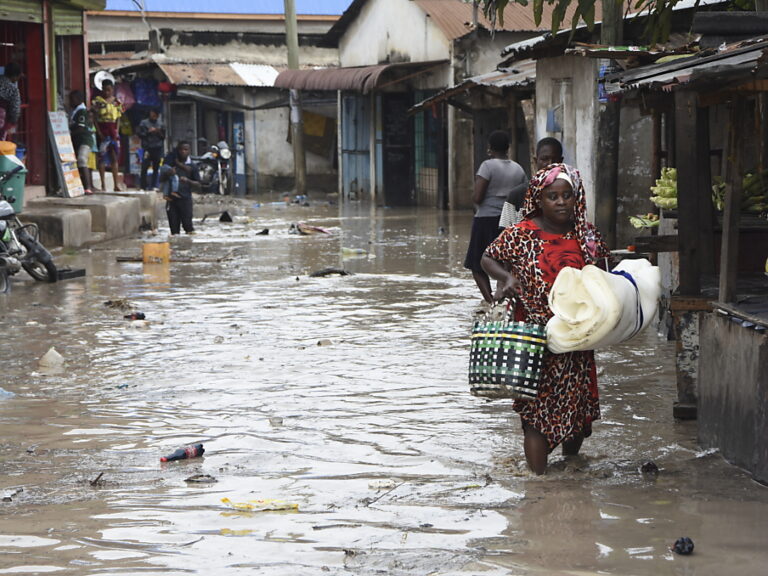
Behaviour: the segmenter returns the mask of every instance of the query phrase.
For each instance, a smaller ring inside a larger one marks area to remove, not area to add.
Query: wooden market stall
[[[637,239],[638,248],[656,252],[671,265],[666,278],[677,346],[677,375],[678,401],[674,409],[676,418],[698,417],[699,441],[703,446],[718,448],[726,459],[750,471],[757,480],[768,484],[768,252],[768,38],[756,38],[664,63],[623,72],[615,77],[626,97],[642,98],[655,119],[654,167],[673,166],[677,171],[677,210],[663,210],[658,234]]]

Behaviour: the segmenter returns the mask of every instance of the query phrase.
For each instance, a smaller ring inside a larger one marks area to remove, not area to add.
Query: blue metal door
[[[371,187],[370,178],[370,131],[371,127],[370,106],[370,97],[356,94],[344,94],[342,98],[342,195],[344,199],[359,199],[370,196]]]
[[[246,176],[245,153],[244,116],[244,112],[231,112],[232,124],[232,145],[234,165],[233,167],[234,187],[233,194],[237,196],[243,196],[246,192]]]

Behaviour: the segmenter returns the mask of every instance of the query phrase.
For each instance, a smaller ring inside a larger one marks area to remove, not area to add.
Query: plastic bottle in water
[[[193,458],[202,456],[204,452],[203,443],[199,443],[197,444],[191,445],[180,448],[168,455],[160,458],[160,462],[166,462]]]

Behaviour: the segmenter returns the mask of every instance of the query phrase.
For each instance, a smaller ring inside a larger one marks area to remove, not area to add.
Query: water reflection
[[[57,256],[64,263],[88,269],[87,277],[50,286],[18,281],[0,304],[4,325],[13,327],[13,337],[2,341],[6,388],[17,396],[0,399],[0,450],[5,486],[25,486],[0,515],[0,532],[36,543],[24,549],[0,539],[0,569],[31,573],[52,567],[62,574],[243,573],[274,574],[527,574],[531,573],[698,574],[732,573],[737,550],[749,550],[743,573],[756,573],[767,559],[760,540],[767,527],[768,495],[715,456],[698,457],[694,424],[676,424],[670,416],[674,391],[672,346],[648,333],[634,343],[599,353],[603,415],[578,462],[552,458],[552,474],[538,480],[523,471],[520,425],[508,402],[486,402],[469,396],[465,380],[470,318],[479,300],[472,279],[461,267],[471,215],[422,210],[375,210],[362,206],[290,206],[235,210],[232,225],[206,220],[195,237],[173,241],[174,262],[165,266],[118,262],[118,256],[140,254],[140,239],[105,244],[88,251]],[[239,513],[221,503],[225,497],[236,503],[269,497],[299,504],[299,512]],[[160,465],[159,456],[192,441],[206,443],[204,458]],[[66,357],[66,371],[59,376],[40,373],[36,362],[52,344]],[[693,537],[704,561],[670,556],[665,547],[682,535]],[[146,315],[148,324],[137,328],[104,301],[126,299]],[[288,235],[290,223],[301,220],[332,230],[331,236]],[[655,460],[663,471],[653,482],[638,474],[639,463]],[[342,267],[353,275],[310,278],[308,273],[327,267]],[[191,485],[184,480],[198,473],[215,476],[215,484]],[[344,247],[365,250],[359,258],[342,258]],[[392,489],[372,488],[374,480],[392,481]],[[90,484],[103,471],[102,483]]]

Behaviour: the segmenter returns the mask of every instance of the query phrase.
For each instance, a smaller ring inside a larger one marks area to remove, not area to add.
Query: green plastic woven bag
[[[537,396],[546,341],[545,326],[509,320],[509,306],[502,319],[494,319],[493,310],[473,324],[469,364],[469,381],[471,393],[476,396],[495,399],[508,398],[530,400]]]

